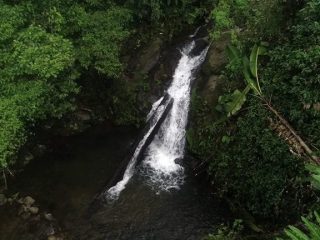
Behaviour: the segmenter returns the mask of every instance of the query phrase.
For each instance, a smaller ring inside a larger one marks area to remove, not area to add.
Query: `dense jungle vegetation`
[[[282,229],[288,224],[299,225],[302,231],[291,226],[286,232],[288,239],[320,239],[319,216],[315,211],[319,210],[319,176],[320,128],[320,0],[314,0],[163,0],[124,0],[120,1],[106,0],[44,0],[12,1],[0,0],[0,169],[5,176],[15,164],[20,150],[36,132],[37,128],[49,121],[62,119],[79,107],[84,96],[99,94],[93,98],[103,104],[106,118],[116,124],[140,126],[145,117],[137,100],[141,91],[148,91],[148,83],[141,79],[140,84],[131,84],[125,73],[129,63],[125,56],[149,41],[156,33],[161,32],[169,42],[187,26],[193,29],[205,23],[213,45],[225,34],[230,35],[229,55],[229,62],[221,73],[223,80],[223,92],[216,105],[210,105],[196,88],[193,92],[190,127],[187,134],[189,152],[199,160],[200,171],[208,176],[215,194],[228,202],[236,218],[242,219],[224,225],[207,239],[245,239],[249,235],[259,235],[258,239],[269,238],[282,234]],[[103,94],[97,91],[93,80],[103,82]],[[308,216],[302,221],[306,227],[301,227],[300,216]]]
[[[320,111],[319,106],[320,98],[319,63],[320,1],[244,1],[220,0],[211,15],[216,25],[211,34],[213,39],[219,39],[223,33],[230,32],[231,42],[228,50],[229,62],[224,71],[224,95],[220,96],[218,106],[211,106],[195,92],[193,103],[193,116],[195,123],[188,133],[189,147],[207,166],[212,184],[219,196],[225,198],[247,224],[256,232],[262,232],[271,225],[270,222],[281,224],[288,222],[297,223],[293,220],[300,214],[307,214],[318,209],[317,179],[310,185],[310,167],[305,167],[310,163],[319,164],[319,129]],[[240,239],[239,222],[230,229],[224,228],[207,239]],[[308,236],[296,229],[287,230],[287,236],[291,239],[319,239],[319,228],[314,223],[309,229],[312,234]]]

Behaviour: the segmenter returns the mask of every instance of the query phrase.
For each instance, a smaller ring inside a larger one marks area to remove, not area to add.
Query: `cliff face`
[[[207,101],[209,105],[214,106],[217,104],[219,93],[221,93],[223,85],[226,79],[223,78],[222,72],[228,61],[225,49],[230,42],[230,34],[226,33],[221,36],[221,38],[212,42],[210,47],[205,61],[202,67],[199,79],[196,82],[196,87],[198,94],[202,97]]]

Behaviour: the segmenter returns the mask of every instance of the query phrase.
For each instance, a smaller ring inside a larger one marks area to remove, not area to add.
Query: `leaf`
[[[302,217],[302,220],[310,232],[313,238],[318,239],[320,239],[320,227],[306,219],[307,218]]]
[[[312,164],[306,164],[305,167],[311,174],[311,183],[313,187],[319,190],[320,190],[320,167],[316,165]]]
[[[255,44],[251,52],[250,57],[250,68],[251,72],[254,77],[257,77],[257,62],[258,58],[259,48],[257,44]]]
[[[255,44],[251,52],[250,57],[250,67],[251,73],[253,76],[257,78],[258,76],[258,72],[257,74],[258,68],[258,59],[259,55],[265,55],[267,51],[267,49],[266,47],[261,45],[259,46],[256,44]]]
[[[228,56],[231,63],[237,61],[241,60],[241,54],[239,50],[240,49],[238,49],[232,45],[228,45],[226,49],[226,52]]]
[[[250,84],[251,90],[252,88],[255,93],[256,94],[261,95],[259,90],[255,82],[256,81],[252,79],[250,71],[250,66],[249,61],[247,57],[243,57],[243,73],[246,81],[249,86]]]
[[[294,240],[310,240],[310,238],[304,233],[299,229],[293,226],[289,226],[289,229],[285,230],[286,234],[292,238]]]
[[[227,116],[229,117],[236,114],[242,107],[246,100],[246,96],[247,90],[246,90],[242,92],[237,89],[231,95],[227,96],[227,99],[224,104],[224,108],[225,108],[227,112]]]
[[[320,225],[320,216],[319,215],[315,210],[314,214],[319,225]]]

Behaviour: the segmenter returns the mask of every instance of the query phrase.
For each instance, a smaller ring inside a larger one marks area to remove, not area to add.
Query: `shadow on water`
[[[147,181],[137,173],[131,180],[116,202],[105,204],[93,200],[95,196],[105,190],[104,186],[112,177],[125,155],[137,134],[136,130],[121,128],[114,128],[110,130],[103,130],[104,126],[100,126],[78,136],[62,139],[53,152],[33,162],[17,178],[11,186],[11,192],[19,191],[23,196],[30,195],[35,198],[40,209],[52,213],[57,219],[59,224],[67,233],[68,239],[105,240],[187,240],[200,239],[212,229],[213,225],[217,223],[225,213],[224,208],[214,201],[205,187],[187,173],[185,184],[178,190],[173,190],[169,192],[158,192],[146,183]],[[40,239],[36,236],[25,238],[25,230],[18,230],[22,227],[20,222],[8,217],[1,210],[0,225],[1,239]],[[13,236],[12,231],[16,232]]]
[[[222,217],[225,213],[224,208],[209,195],[207,190],[202,187],[192,178],[187,178],[185,183],[179,190],[175,189],[167,192],[157,192],[157,189],[152,189],[141,176],[134,176],[120,196],[118,200],[101,205],[82,220],[80,231],[77,232],[78,226],[72,231],[77,233],[75,239],[139,240],[199,240],[207,234],[211,232],[213,227],[222,220]]]
[[[53,152],[33,162],[17,178],[11,186],[11,192],[19,191],[23,196],[30,195],[35,198],[40,209],[50,212],[55,216],[60,225],[71,239],[100,240],[185,240],[201,239],[205,234],[209,233],[214,225],[225,215],[224,208],[214,201],[206,189],[187,173],[185,184],[178,190],[157,193],[156,189],[146,184],[146,180],[137,174],[133,177],[116,202],[104,204],[92,200],[98,193],[104,190],[105,185],[111,178],[129,149],[137,133],[136,129],[116,128],[106,130],[101,126],[78,136],[62,139]],[[21,222],[13,218],[8,218],[1,210],[0,225],[1,239],[38,239],[37,236],[25,238],[25,230],[21,230]]]

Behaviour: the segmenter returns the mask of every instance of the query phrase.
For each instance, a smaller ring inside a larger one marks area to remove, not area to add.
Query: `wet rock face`
[[[5,195],[4,194],[0,194],[0,206],[2,206],[6,204],[7,203],[7,199]]]
[[[228,59],[225,51],[227,46],[230,42],[230,33],[224,33],[221,38],[217,40],[212,42],[210,47],[208,51],[206,59],[202,66],[201,71],[200,77],[196,80],[195,84],[199,94],[207,101],[209,105],[214,106],[217,104],[219,96],[222,92],[223,87],[225,82],[222,72],[228,62]]]
[[[213,42],[208,52],[206,60],[203,65],[202,71],[208,76],[212,75],[213,74],[219,75],[225,66],[228,62],[228,59],[225,50],[231,39],[230,34],[231,33],[224,33],[221,37],[221,38],[216,41]]]
[[[161,48],[163,44],[163,40],[159,38],[156,38],[155,40],[150,43],[150,45],[145,48],[142,52],[138,60],[137,68],[141,70],[139,71],[143,74],[147,74],[155,67],[158,62],[160,58]]]
[[[195,48],[192,50],[191,54],[192,56],[196,56],[200,54],[209,44],[208,39],[206,38],[203,38],[195,40],[195,44],[196,44]]]

